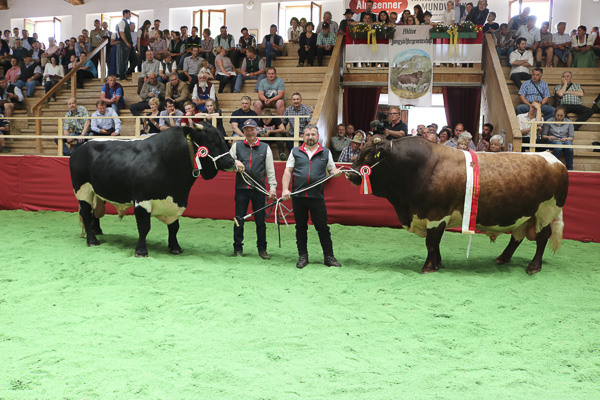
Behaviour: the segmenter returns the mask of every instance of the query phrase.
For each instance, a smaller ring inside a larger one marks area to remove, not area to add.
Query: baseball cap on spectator
[[[256,122],[252,119],[249,119],[245,121],[243,125],[243,129],[245,129],[247,127],[252,127],[257,128],[258,126]]]
[[[344,14],[344,16],[348,14],[354,15],[354,11],[353,13],[352,9],[348,8],[348,10],[347,8]]]
[[[331,28],[330,27],[330,24],[327,22],[323,22],[322,26],[322,30],[327,29]]]
[[[359,134],[357,134],[357,136],[356,134],[352,140],[352,142],[360,144],[362,144],[363,136]]]

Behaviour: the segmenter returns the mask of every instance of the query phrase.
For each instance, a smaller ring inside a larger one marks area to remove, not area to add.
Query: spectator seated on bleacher
[[[196,105],[196,109],[201,112],[206,111],[205,104],[209,99],[216,100],[214,85],[208,79],[208,75],[204,72],[200,72],[198,75],[198,81],[193,90],[192,95],[192,102]]]
[[[327,11],[323,13],[323,19],[324,20],[319,23],[315,32],[318,34],[323,31],[324,28],[323,25],[326,24],[329,26],[330,32],[334,34],[334,36],[336,35],[339,29],[338,24],[338,23],[332,20],[332,16],[331,12]]]
[[[11,117],[15,107],[19,108],[22,106],[22,102],[24,98],[21,89],[14,84],[8,81],[5,76],[0,76],[0,111],[7,117]]]
[[[488,151],[490,146],[490,140],[493,135],[494,126],[490,123],[487,123],[483,125],[483,126],[479,141],[476,147],[476,151]]]
[[[532,125],[525,122],[532,121],[536,121],[540,122],[544,120],[542,117],[542,112],[541,101],[535,100],[529,104],[528,111],[524,113],[517,115],[517,119],[522,137],[522,143],[530,143]],[[533,133],[535,136],[542,131],[542,125],[537,125],[537,131]],[[527,151],[524,147],[522,151]]]
[[[290,26],[287,31],[287,34],[288,42],[292,43],[296,43],[299,41],[299,37],[303,30],[299,25],[299,21],[297,17],[292,17],[290,21]]]
[[[67,105],[69,110],[65,115],[63,130],[63,136],[68,137],[68,136],[73,137],[62,141],[60,145],[57,138],[53,141],[58,145],[63,146],[63,155],[68,156],[84,143],[84,137],[87,135],[90,128],[90,116],[87,109],[85,107],[77,105],[77,100],[71,97],[67,99]],[[72,117],[86,117],[77,119]]]
[[[300,93],[296,92],[291,97],[292,105],[286,108],[284,114],[283,112],[284,117],[283,121],[284,125],[289,126],[287,135],[293,138],[295,129],[295,119],[290,117],[297,116],[304,116],[299,119],[299,134],[302,138],[305,126],[310,123],[312,116],[312,112],[310,108],[304,104],[302,104],[302,97]],[[289,150],[292,150],[294,142],[288,140],[287,145]]]
[[[362,145],[363,141],[363,136],[357,134],[351,141],[350,145],[344,148],[341,153],[339,157],[338,162],[343,162],[348,163],[353,162],[357,158],[360,153],[360,149]]]
[[[498,134],[497,134],[493,136],[492,136],[490,140],[489,152],[502,152],[502,149],[504,145],[504,140],[502,136]]]
[[[510,60],[510,56],[514,50],[514,41],[511,36],[507,23],[500,24],[500,29],[494,32],[493,37],[497,52],[500,62],[502,61],[502,56],[506,56],[507,60],[507,66],[511,66]]]
[[[248,96],[242,96],[241,101],[241,108],[234,111],[231,115],[239,118],[230,118],[230,122],[232,127],[233,133],[232,137],[244,137],[241,127],[246,120],[259,115],[256,112],[250,108],[251,102],[251,98]],[[259,118],[252,118],[258,125]]]
[[[265,60],[257,54],[257,51],[254,47],[250,46],[246,48],[246,57],[243,59],[241,67],[241,73],[237,75],[235,85],[233,92],[236,93],[240,93],[244,81],[248,79],[256,79],[257,81],[254,92],[258,92],[259,85],[262,79],[266,78],[265,69]]]
[[[217,45],[213,50],[216,57],[215,59],[216,71],[216,78],[219,82],[219,93],[223,93],[225,88],[229,83],[231,93],[233,93],[235,89],[236,73],[234,65],[232,61],[228,56],[227,50],[223,47]]]
[[[168,52],[167,40],[166,40],[164,32],[159,29],[156,33],[156,37],[155,42],[151,43],[151,47],[154,59],[159,61],[163,59],[165,53]]]
[[[104,101],[106,105],[112,108],[116,115],[119,115],[120,109],[124,108],[126,104],[124,97],[124,92],[122,86],[116,82],[116,75],[111,75],[107,77],[107,82],[102,87],[100,96],[100,100]]]
[[[265,109],[263,112],[263,116],[269,116],[272,118],[260,118],[258,126],[259,130],[258,135],[260,137],[286,137],[285,127],[280,118],[273,118],[274,114],[274,110],[270,109]],[[285,151],[285,141],[278,141],[276,142],[278,149],[279,157],[281,161],[286,161],[287,157]]]
[[[326,55],[331,55],[337,38],[335,34],[330,31],[330,27],[328,23],[324,22],[322,25],[322,31],[317,34],[317,48],[316,52],[319,67],[323,65],[323,57]]]
[[[161,82],[165,83],[169,81],[169,78],[172,73],[177,73],[177,63],[174,61],[170,52],[166,52],[164,55],[164,59],[160,62],[161,66],[159,69],[159,73],[158,77]]]
[[[87,79],[97,78],[97,70],[93,63],[86,53],[81,53],[80,60],[78,64],[84,64],[78,69],[76,74],[77,82],[77,89],[84,89],[84,80]]]
[[[464,125],[461,123],[457,123],[459,124],[456,124],[454,129],[452,138],[451,138],[443,144],[450,147],[456,148],[457,144],[457,141],[459,137],[464,131]],[[422,134],[417,135],[421,137]]]
[[[512,67],[510,73],[510,78],[515,84],[518,90],[522,85],[522,81],[531,79],[531,75],[529,73],[529,68],[533,66],[534,61],[532,52],[526,49],[526,38],[518,38],[516,42],[517,49],[511,53],[509,59],[509,63]]]
[[[148,76],[148,80],[143,84],[140,94],[141,102],[135,103],[130,105],[130,110],[133,116],[140,116],[143,111],[149,108],[151,99],[156,98],[158,101],[159,106],[165,95],[166,89],[164,83],[158,82],[156,73],[150,72]]]
[[[203,31],[203,38],[200,44],[200,54],[212,64],[214,64],[214,56],[213,52],[214,44],[214,38],[210,37],[211,31],[206,27]]]
[[[566,22],[562,21],[557,24],[557,33],[554,33],[552,41],[553,55],[552,65],[555,67],[558,67],[561,60],[566,66],[570,68],[572,64],[572,56],[571,51],[572,39],[569,34],[565,33],[566,27]]]
[[[174,31],[172,35],[172,39],[169,46],[169,51],[165,53],[163,61],[166,61],[168,55],[172,58],[169,62],[175,62],[175,70],[177,64],[180,59],[185,53],[185,44],[183,40],[181,40],[181,36],[180,32]],[[169,71],[169,73],[173,71]]]
[[[540,42],[535,52],[535,60],[538,67],[542,65],[542,59],[545,54],[546,58],[546,64],[545,62],[546,69],[552,65],[553,51],[552,43],[553,39],[552,34],[549,30],[549,22],[544,21],[540,30]]]
[[[583,25],[580,25],[577,30],[577,34],[572,39],[573,67],[594,68],[596,67],[596,56],[592,48],[595,40],[595,36],[587,33],[587,27]]]
[[[161,117],[159,121],[159,128],[161,131],[169,129],[171,127],[177,126],[181,126],[181,118],[164,118],[166,117],[183,116],[183,112],[175,107],[175,102],[171,99],[166,99],[166,103],[165,110],[161,111],[159,115]]]
[[[1,152],[4,153],[9,153],[10,151],[6,146],[5,140],[2,135],[5,135],[10,134],[10,128],[9,121],[5,119],[3,119],[4,115],[0,114],[0,144]]]
[[[273,67],[267,67],[266,74],[266,79],[261,80],[258,93],[258,99],[254,103],[254,111],[260,116],[263,108],[277,108],[277,115],[283,115],[285,108],[285,102],[284,98],[285,94],[285,83],[282,78],[277,77],[276,69]]]
[[[44,51],[41,49],[40,44],[38,41],[34,41],[32,45],[32,49],[30,52],[33,62],[41,65],[42,57]]]
[[[27,52],[27,51],[23,46],[22,48],[22,43],[21,39],[16,39],[15,46],[13,50],[13,57],[17,59],[19,64],[23,62],[24,62],[24,57]]]
[[[19,65],[18,59],[13,56],[10,61],[10,67],[4,70],[5,76],[7,81],[13,84],[14,84],[18,81],[21,74],[21,69]]]
[[[195,116],[203,114],[197,112],[195,105],[192,101],[186,101],[184,105],[184,114],[181,120],[181,126],[188,126],[193,127],[203,121],[203,118]]]
[[[225,25],[220,28],[220,34],[214,38],[214,43],[213,54],[217,55],[221,52],[215,52],[214,50],[218,45],[224,49],[226,54],[230,59],[235,66],[237,63],[237,59],[236,44],[233,35],[228,34],[228,29]]]
[[[43,73],[39,63],[33,62],[30,52],[24,56],[24,64],[20,74],[18,81],[14,84],[20,88],[26,87],[26,97],[31,97],[34,95],[36,86],[41,86],[42,82],[42,77]]]
[[[372,11],[373,5],[373,1],[371,0],[367,0],[365,4],[365,11],[358,14],[355,14],[353,19],[355,23],[360,22],[362,22],[367,23],[364,19],[365,16],[368,15],[370,16],[370,21],[368,22],[372,22],[376,20],[376,16]]]
[[[564,71],[561,77],[561,84],[555,86],[553,93],[556,99],[556,104],[565,108],[568,113],[574,113],[578,115],[577,122],[585,122],[593,115],[594,111],[590,108],[583,105],[582,99],[584,95],[584,91],[580,85],[572,82],[572,73],[569,71]],[[583,126],[580,124],[575,124],[573,129],[578,130]]]
[[[148,100],[148,107],[150,108],[150,112],[145,114],[147,118],[143,118],[143,135],[154,134],[160,132],[160,118],[159,114],[160,100],[155,97]]]
[[[247,57],[247,48],[252,47],[256,53],[256,47],[257,43],[254,35],[250,35],[248,29],[245,27],[241,29],[242,37],[241,35],[239,39],[237,49],[236,48],[237,56],[237,62],[239,62]],[[236,68],[240,65],[236,64]]]
[[[547,144],[572,145],[574,138],[574,128],[572,124],[544,124],[542,128],[542,139],[546,141]],[[573,157],[574,155],[573,148],[552,148],[550,149],[555,157],[560,160],[562,154],[564,153],[567,170],[573,170]],[[566,118],[567,111],[565,107],[560,106],[556,108],[555,116],[547,121],[564,122],[570,122],[570,119]]]
[[[215,100],[211,99],[207,99],[205,104],[206,108],[205,112],[200,114],[205,118],[207,122],[213,124],[212,119],[213,117],[217,117],[222,116],[222,110],[218,108]],[[216,118],[216,126],[224,139],[226,136],[225,130],[223,124],[223,118]]]
[[[550,92],[547,83],[541,79],[543,74],[543,69],[538,67],[532,68],[532,76],[530,80],[524,82],[518,93],[521,100],[522,104],[516,107],[516,113],[521,114],[526,113],[529,109],[530,103],[537,99],[541,104],[541,110],[546,120],[554,116],[554,107],[547,104],[550,98]]]
[[[267,68],[271,67],[271,61],[276,59],[277,56],[282,56],[284,52],[284,42],[282,37],[277,34],[277,25],[273,24],[270,27],[270,33],[264,37],[260,47],[263,51],[263,54],[265,58]]]
[[[96,110],[91,117],[91,129],[90,134],[93,136],[119,136],[121,131],[121,121],[118,117],[118,114],[110,107],[107,108],[107,104],[102,100],[98,100],[96,103]],[[114,117],[112,118],[97,118],[99,117]]]
[[[494,12],[489,12],[487,19],[487,23],[484,25],[482,29],[483,33],[488,33],[492,34],[500,29],[500,25],[499,24],[495,22],[496,17],[496,13]]]
[[[84,35],[78,35],[78,40],[75,44],[74,48],[75,50],[75,55],[80,58],[82,53],[89,53],[91,50],[91,45],[90,43],[85,41],[85,39]]]
[[[54,55],[50,57],[50,62],[46,64],[43,75],[45,93],[48,93],[64,76],[64,70],[63,66],[59,64],[59,58]],[[51,97],[51,101],[56,101],[56,95],[54,92]]]
[[[154,55],[152,51],[148,50],[145,55],[146,60],[142,64],[140,77],[138,79],[137,86],[137,90],[139,94],[144,83],[148,81],[148,77],[150,73],[155,73],[158,79],[161,69],[161,64],[159,60],[154,59]],[[159,79],[159,82],[164,82]]]
[[[199,56],[199,46],[193,46],[190,57],[185,58],[183,65],[183,69],[181,73],[179,73],[179,79],[183,81],[188,83],[190,91],[192,91],[196,84],[198,80],[198,74],[200,70],[202,61],[205,59]]]
[[[350,145],[351,139],[346,136],[346,129],[343,123],[337,126],[337,135],[331,138],[330,147],[334,161],[338,161],[340,155],[343,149]]]
[[[309,67],[313,65],[315,54],[316,56],[317,44],[317,34],[313,33],[314,25],[311,21],[306,24],[306,32],[304,32],[300,35],[298,52],[299,56],[299,60],[298,67],[302,67],[305,65]]]
[[[166,91],[165,98],[166,100],[170,99],[175,103],[175,107],[180,110],[184,110],[185,105],[191,98],[189,87],[186,83],[181,81],[177,73],[172,73],[166,86]]]
[[[56,43],[54,37],[49,37],[48,40],[49,41],[49,45],[47,49],[42,53],[41,60],[41,65],[44,69],[45,65],[49,62],[50,57],[56,54],[59,49],[59,47]],[[60,61],[58,63],[60,66]]]
[[[541,40],[540,30],[535,26],[537,20],[537,16],[529,15],[526,21],[526,25],[520,27],[517,33],[517,37],[522,37],[526,39],[527,43],[526,49],[528,49],[535,52]]]

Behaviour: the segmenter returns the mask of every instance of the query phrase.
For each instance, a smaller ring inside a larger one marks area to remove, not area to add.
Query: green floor
[[[555,256],[548,248],[542,273],[529,277],[524,271],[534,252],[534,243],[523,244],[510,264],[496,267],[494,260],[509,240],[503,235],[494,245],[484,236],[474,236],[469,260],[465,255],[469,236],[447,233],[441,248],[445,267],[437,274],[419,275],[425,256],[425,240],[400,229],[331,226],[335,250],[343,268],[325,268],[313,228],[309,232],[311,265],[297,271],[294,229],[282,227],[282,249],[277,247],[277,227],[268,225],[272,261],[263,261],[256,255],[254,225],[247,224],[245,257],[232,258],[232,222],[182,218],[179,236],[184,254],[171,257],[166,250],[167,228],[155,219],[149,238],[149,259],[133,258],[137,234],[134,217],[105,216],[100,247],[87,248],[75,213],[0,211],[0,399],[521,399],[600,399],[600,245],[566,241]]]

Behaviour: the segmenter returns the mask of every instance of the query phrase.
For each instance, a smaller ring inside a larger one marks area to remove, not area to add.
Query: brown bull
[[[423,74],[422,71],[419,71],[414,73],[408,74],[399,75],[397,79],[399,84],[412,84],[417,85],[420,80],[421,79]]]
[[[374,196],[386,198],[394,207],[398,217],[404,228],[426,239],[428,255],[421,273],[437,271],[441,265],[439,244],[445,229],[461,226],[466,188],[466,174],[465,155],[463,151],[430,142],[420,137],[403,138],[390,141],[377,134],[374,139],[365,145],[352,167],[357,172],[364,164],[372,167],[370,178]],[[479,203],[475,227],[494,240],[499,234],[511,232],[511,239],[505,250],[495,261],[499,264],[509,262],[515,251],[525,237],[538,243],[536,253],[527,268],[528,275],[541,271],[543,253],[549,239],[552,247],[555,251],[559,248],[563,230],[562,209],[566,200],[568,188],[568,175],[565,166],[549,152],[539,153],[478,153],[481,181]],[[360,184],[362,178],[354,173],[348,173],[347,177],[352,183]]]

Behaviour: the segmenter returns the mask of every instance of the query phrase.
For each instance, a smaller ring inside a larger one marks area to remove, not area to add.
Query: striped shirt
[[[561,99],[557,99],[559,105],[582,105],[582,98],[578,96],[571,94],[566,93],[572,91],[583,91],[580,85],[576,83],[571,83],[567,90]],[[562,89],[563,83],[559,85],[555,86],[553,93],[555,97],[558,91]]]

